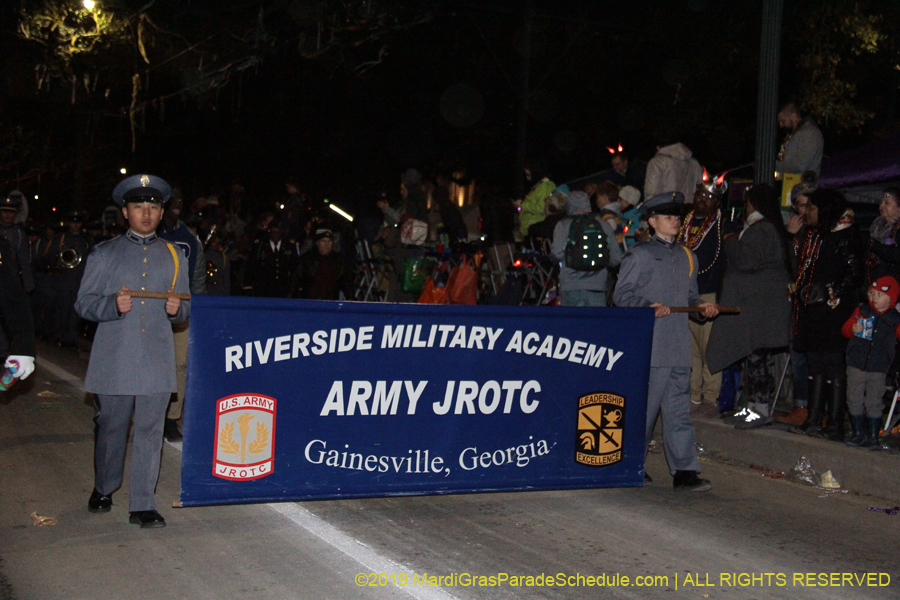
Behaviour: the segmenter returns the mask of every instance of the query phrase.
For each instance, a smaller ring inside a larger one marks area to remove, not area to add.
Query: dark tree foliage
[[[275,200],[286,175],[328,196],[362,186],[395,189],[400,171],[409,166],[446,170],[465,169],[479,180],[510,189],[523,95],[527,100],[528,154],[548,159],[558,182],[608,168],[609,148],[621,144],[637,159],[649,159],[657,144],[682,140],[713,173],[752,161],[755,129],[761,1],[696,0],[609,2],[534,0],[528,45],[523,37],[526,3],[518,0],[100,0],[89,10],[78,0],[20,0],[0,5],[0,143],[0,194],[18,185],[59,203],[97,207],[119,177],[119,167],[159,172],[199,194],[237,178],[257,194],[258,207]],[[894,131],[898,78],[897,26],[900,8],[891,0],[803,0],[785,3],[781,77],[783,100],[795,99],[825,127],[827,153]],[[527,87],[522,78],[527,54]]]

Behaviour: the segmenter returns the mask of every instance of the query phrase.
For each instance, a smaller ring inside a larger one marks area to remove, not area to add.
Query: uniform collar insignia
[[[125,236],[134,243],[145,245],[153,243],[157,238],[157,234],[153,233],[145,237],[140,235],[129,229]]]
[[[672,247],[674,244],[674,242],[670,242],[654,234],[653,238],[655,241],[667,249]]]

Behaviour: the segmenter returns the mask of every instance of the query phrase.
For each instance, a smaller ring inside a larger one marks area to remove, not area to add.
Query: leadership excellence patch
[[[217,400],[216,418],[215,455],[213,469],[214,476],[224,479],[238,481],[258,479],[270,475],[273,471],[273,454],[276,413],[276,399],[258,394],[239,394]]]
[[[594,393],[579,397],[578,408],[575,461],[583,465],[603,467],[619,462],[622,458],[623,437],[625,418],[625,397],[608,393]]]

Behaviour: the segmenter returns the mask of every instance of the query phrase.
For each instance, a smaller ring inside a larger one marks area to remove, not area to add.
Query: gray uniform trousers
[[[111,494],[120,488],[122,484],[129,428],[133,414],[134,420],[134,435],[130,469],[129,512],[156,510],[155,489],[159,473],[163,438],[164,417],[170,398],[170,392],[138,396],[95,395],[95,405],[97,412],[95,419],[95,487],[101,494]]]
[[[671,474],[678,470],[701,471],[695,449],[695,431],[690,414],[690,381],[691,369],[687,367],[650,367],[647,407],[646,436],[648,450],[658,416],[662,412],[662,420],[665,454]]]

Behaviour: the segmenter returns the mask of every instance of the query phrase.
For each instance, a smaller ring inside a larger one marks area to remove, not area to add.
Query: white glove
[[[27,378],[34,370],[34,357],[28,356],[23,356],[11,355],[6,359],[5,367],[13,370],[13,376],[18,379],[23,380]]]

